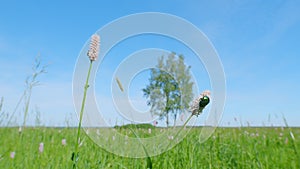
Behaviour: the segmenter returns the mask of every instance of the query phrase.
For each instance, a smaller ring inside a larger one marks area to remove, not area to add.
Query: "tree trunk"
[[[165,107],[166,113],[166,124],[168,128],[169,126],[169,92],[165,92],[166,96],[166,109]]]
[[[169,126],[169,111],[167,109],[166,114],[166,124],[168,128]]]
[[[177,114],[176,112],[174,115],[174,128],[176,124]]]

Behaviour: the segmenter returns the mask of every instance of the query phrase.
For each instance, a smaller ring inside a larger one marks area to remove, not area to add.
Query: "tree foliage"
[[[172,53],[167,56],[166,60],[163,56],[159,58],[157,63],[156,68],[151,69],[149,83],[143,90],[144,95],[148,100],[148,105],[151,106],[151,111],[152,115],[158,115],[161,119],[165,119],[168,127],[169,125],[169,116],[172,115],[174,119],[174,125],[178,116],[183,110],[188,108],[189,104],[193,97],[192,91],[193,83],[191,80],[190,66],[187,66],[184,61],[184,56],[182,55],[176,56],[176,53]]]

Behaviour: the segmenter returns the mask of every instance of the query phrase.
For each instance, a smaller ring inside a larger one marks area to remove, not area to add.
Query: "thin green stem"
[[[188,122],[189,122],[193,115],[194,114],[191,114],[184,124],[176,134],[174,137],[174,141],[180,133],[186,126]],[[172,142],[169,142],[169,143],[166,148],[166,151],[168,149]]]
[[[133,133],[140,143],[141,144],[144,151],[147,157],[147,169],[152,169],[152,162],[151,157],[150,157],[148,152],[145,146],[138,135],[137,134],[132,128],[129,128]]]
[[[26,126],[26,122],[28,114],[31,97],[32,89],[33,86],[30,84],[28,91],[28,96],[26,97],[28,97],[26,101],[24,115],[23,124],[23,128],[27,127]]]
[[[87,92],[87,90],[89,86],[88,84],[91,70],[92,68],[92,62],[93,62],[91,59],[90,63],[87,76],[84,88],[84,92],[81,108],[80,113],[79,124],[77,130],[77,134],[75,146],[75,151],[73,155],[73,168],[76,168],[77,166],[78,151],[79,143],[80,134],[82,123],[83,114],[85,105],[86,98]]]

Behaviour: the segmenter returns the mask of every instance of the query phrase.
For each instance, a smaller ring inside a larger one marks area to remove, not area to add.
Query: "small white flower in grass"
[[[19,127],[18,131],[19,133],[19,135],[22,131],[22,127]]]
[[[175,138],[172,136],[168,136],[169,141],[170,140],[173,140]]]
[[[42,141],[39,145],[39,151],[41,154],[44,150],[44,143]]]
[[[285,140],[285,144],[288,144],[288,140],[289,141],[287,137]]]
[[[148,131],[149,134],[153,133],[152,132],[151,128],[149,128]]]
[[[15,157],[15,152],[10,152],[10,158],[14,159]]]
[[[88,55],[91,61],[93,61],[97,60],[99,52],[100,47],[99,42],[100,44],[100,36],[96,34],[95,34],[93,35],[92,35],[90,44],[90,48],[87,55]]]
[[[66,139],[62,139],[61,143],[62,143],[63,146],[66,146],[67,144]]]
[[[263,138],[266,139],[266,135],[264,133]]]
[[[283,133],[280,133],[279,136],[282,137],[283,135]]]

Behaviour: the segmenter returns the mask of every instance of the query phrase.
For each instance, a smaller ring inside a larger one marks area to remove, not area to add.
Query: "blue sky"
[[[290,125],[299,127],[300,121],[298,98],[300,94],[299,84],[300,80],[299,57],[300,49],[297,41],[300,37],[300,22],[299,1],[291,1],[275,0],[271,2],[262,0],[246,1],[231,0],[203,2],[199,1],[159,0],[147,1],[136,0],[130,1],[75,1],[14,1],[1,1],[0,11],[0,96],[4,96],[4,112],[11,112],[15,106],[24,88],[24,81],[26,76],[31,73],[31,66],[36,56],[40,54],[44,63],[49,65],[47,74],[40,77],[41,85],[34,89],[31,105],[31,111],[38,107],[42,114],[43,124],[50,125],[64,125],[66,120],[75,121],[74,109],[72,95],[72,77],[77,58],[81,49],[90,36],[100,28],[112,21],[126,15],[143,12],[160,12],[172,14],[183,18],[192,23],[205,33],[215,47],[223,64],[226,77],[226,102],[221,125],[240,125],[240,123],[253,125],[283,125],[282,115],[286,117]],[[129,51],[120,44],[119,52],[129,53],[144,47],[160,47],[170,49],[174,46],[175,52],[187,55],[182,48],[176,48],[176,44],[171,42],[167,45],[162,44],[133,46]],[[135,38],[127,44],[134,44]],[[110,62],[118,61],[117,59]]]

